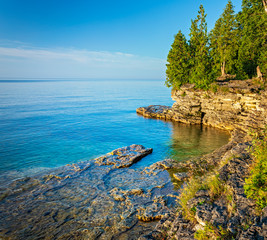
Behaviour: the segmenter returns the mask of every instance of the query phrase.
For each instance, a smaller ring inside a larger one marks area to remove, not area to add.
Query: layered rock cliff
[[[234,80],[227,82],[221,82],[214,85],[211,91],[194,90],[194,85],[190,84],[184,85],[178,90],[172,90],[172,98],[175,102],[172,107],[162,106],[156,106],[142,107],[137,109],[137,113],[138,113],[146,117],[150,117],[163,119],[192,124],[202,124],[228,130],[240,129],[246,132],[248,128],[253,129],[263,128],[267,123],[267,94],[265,90],[263,90],[261,84],[257,84],[251,80],[241,81]]]
[[[178,163],[172,160],[165,160],[161,165],[165,168],[175,168],[184,172],[188,178],[181,180],[187,189],[196,189],[196,181],[201,184],[188,200],[183,200],[187,193],[181,195],[179,202],[181,207],[165,216],[157,225],[154,231],[147,235],[142,236],[139,240],[152,239],[236,239],[242,240],[249,239],[265,239],[267,235],[267,206],[261,212],[257,211],[255,201],[246,197],[244,190],[245,179],[249,176],[253,157],[249,150],[252,145],[248,132],[256,130],[263,130],[267,124],[267,94],[263,83],[258,83],[253,80],[239,81],[233,80],[214,84],[210,91],[196,90],[193,85],[188,84],[183,86],[178,90],[172,90],[172,98],[175,102],[172,107],[154,105],[138,108],[137,113],[150,118],[157,118],[191,124],[203,124],[227,130],[231,133],[232,137],[229,143],[214,152],[199,159],[182,163]],[[209,179],[215,182],[216,187],[221,186],[222,192],[214,194],[208,186]],[[189,218],[185,212],[185,208],[191,213]]]

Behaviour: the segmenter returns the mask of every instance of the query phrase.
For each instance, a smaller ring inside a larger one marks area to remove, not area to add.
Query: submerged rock
[[[246,198],[243,186],[250,170],[251,156],[248,151],[249,142],[237,143],[233,138],[226,149],[225,146],[211,154],[209,154],[205,157],[210,164],[213,164],[211,159],[217,159],[219,168],[218,173],[218,178],[223,185],[227,186],[228,190],[215,196],[210,190],[198,190],[191,199],[187,201],[187,209],[194,209],[194,221],[188,221],[183,217],[182,210],[174,211],[162,218],[155,228],[150,234],[144,235],[142,239],[194,239],[195,233],[202,230],[207,226],[214,228],[211,231],[219,232],[223,230],[226,235],[235,239],[263,239],[266,235],[266,219],[267,206],[263,211],[262,216],[259,216],[255,208],[255,204],[253,200]],[[148,238],[153,234],[161,237]],[[219,166],[223,163],[223,167]]]
[[[173,176],[175,179],[179,181],[184,181],[187,177],[188,179],[188,174],[184,172],[180,172],[182,173],[174,173]]]
[[[140,145],[134,145],[118,149],[98,159],[65,166],[51,171],[47,174],[19,180],[12,183],[6,188],[0,188],[1,199],[0,204],[0,239],[92,239],[137,239],[140,235],[152,232],[158,220],[176,204],[176,198],[178,194],[173,188],[167,171],[155,171],[151,176],[140,170],[126,167],[152,152],[152,149],[146,149]],[[139,215],[151,223],[141,221]],[[163,198],[168,198],[164,203],[159,200]]]

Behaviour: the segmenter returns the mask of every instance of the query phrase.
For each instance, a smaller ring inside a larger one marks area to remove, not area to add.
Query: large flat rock
[[[170,209],[175,206],[178,194],[174,188],[167,171],[156,171],[155,174],[149,175],[140,169],[126,167],[152,152],[152,149],[147,149],[140,145],[134,145],[118,149],[100,158],[66,166],[52,170],[45,175],[24,178],[10,183],[8,187],[0,187],[0,239],[91,239],[137,239],[141,235],[152,231],[159,219]]]
[[[146,149],[144,146],[140,145],[133,144],[133,145],[117,149],[105,155],[95,159],[95,162],[99,165],[113,165],[115,169],[116,168],[123,168],[128,167],[132,165],[140,160],[144,157],[151,153],[152,153],[153,149],[151,148]]]

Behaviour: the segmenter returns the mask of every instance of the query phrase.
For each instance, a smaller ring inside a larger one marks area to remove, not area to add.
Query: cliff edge
[[[172,98],[175,102],[172,107],[155,105],[138,108],[137,113],[150,118],[157,118],[191,124],[203,124],[227,130],[232,134],[229,143],[212,153],[197,160],[192,160],[185,163],[178,163],[172,160],[165,160],[162,166],[179,169],[186,178],[180,178],[184,183],[182,187],[179,199],[179,208],[163,217],[157,225],[154,231],[138,239],[213,239],[265,239],[267,235],[267,207],[259,209],[255,200],[247,197],[244,188],[247,179],[251,174],[251,166],[255,164],[254,155],[251,150],[253,146],[251,136],[247,133],[255,131],[259,132],[264,131],[267,121],[267,94],[263,83],[248,80],[244,81],[233,80],[231,81],[222,81],[212,85],[210,91],[196,90],[192,84],[186,84],[178,90],[172,90]],[[266,134],[262,141],[265,147],[266,155]],[[267,159],[262,158],[265,168]],[[266,198],[266,190],[263,194]],[[264,185],[266,188],[266,177]]]

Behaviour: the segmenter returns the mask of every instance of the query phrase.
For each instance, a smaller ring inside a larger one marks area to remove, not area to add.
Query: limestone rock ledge
[[[224,229],[228,231],[228,236],[235,239],[244,240],[264,239],[267,235],[267,206],[260,216],[255,209],[255,202],[246,197],[243,188],[245,180],[249,173],[252,158],[247,148],[251,146],[250,142],[240,142],[243,136],[239,133],[234,136],[230,142],[213,153],[205,156],[198,162],[198,166],[191,165],[191,169],[205,168],[212,165],[217,166],[219,179],[224,184],[228,186],[232,197],[230,201],[223,195],[213,200],[211,194],[208,190],[201,190],[197,191],[194,197],[187,202],[188,209],[195,209],[195,221],[190,221],[184,218],[182,210],[178,208],[167,214],[161,219],[153,231],[148,234],[141,236],[139,240],[179,239],[184,240],[194,239],[196,231],[201,230],[208,224],[213,225],[215,230]],[[233,239],[226,236],[224,239]]]
[[[175,102],[172,107],[156,105],[151,105],[147,107],[141,107],[136,110],[138,114],[151,118],[157,118],[191,124],[202,124],[228,130],[240,129],[246,131],[250,128],[258,129],[259,128],[263,128],[267,123],[267,92],[259,85],[254,83],[253,80],[240,81],[236,80],[232,80],[228,82],[221,82],[213,85],[213,90],[206,91],[194,89],[194,84],[187,84],[183,86],[178,90],[172,90],[172,98]]]
[[[223,184],[227,185],[232,193],[231,205],[223,195],[211,201],[212,197],[210,192],[206,190],[199,190],[192,199],[187,202],[188,208],[195,210],[194,221],[190,221],[184,218],[182,210],[178,208],[167,214],[163,217],[151,233],[141,236],[138,240],[176,239],[183,240],[194,239],[195,233],[199,230],[203,230],[206,225],[210,224],[214,227],[216,232],[222,229],[226,230],[230,237],[241,240],[250,239],[265,239],[267,235],[267,206],[262,212],[260,216],[256,211],[255,202],[247,198],[244,192],[245,179],[249,174],[252,157],[248,151],[248,149],[251,145],[250,139],[247,134],[250,130],[257,130],[264,129],[267,124],[267,93],[263,86],[251,80],[242,81],[234,80],[215,83],[212,87],[213,90],[206,91],[200,90],[196,90],[192,84],[187,84],[183,86],[178,90],[172,90],[172,98],[175,102],[172,107],[153,105],[146,107],[138,108],[137,113],[145,117],[156,118],[191,124],[200,124],[207,125],[227,130],[231,133],[231,139],[229,143],[210,154],[206,155],[197,161],[188,161],[184,163],[178,163],[170,159],[165,160],[157,163],[155,167],[167,169],[181,169],[182,173],[179,173],[178,178],[185,178],[197,175],[208,176],[211,170],[216,170],[219,179]]]
[[[0,239],[83,239],[97,240],[102,239],[136,239],[141,235],[152,231],[159,220],[175,206],[178,194],[174,189],[167,171],[155,171],[150,175],[143,171],[128,167],[153,151],[140,145],[132,145],[127,147],[117,149],[108,154],[98,158],[50,170],[46,173],[14,181],[5,186],[0,186]]]
[[[116,168],[122,168],[129,167],[140,160],[144,157],[151,153],[152,153],[153,149],[151,148],[146,149],[144,146],[134,144],[130,146],[117,149],[107,154],[106,155],[95,159],[95,162],[99,165],[113,165],[115,169]]]

